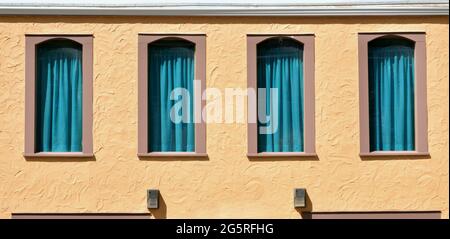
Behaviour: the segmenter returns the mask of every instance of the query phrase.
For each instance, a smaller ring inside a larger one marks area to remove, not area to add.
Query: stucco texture
[[[293,188],[306,187],[314,211],[442,211],[442,218],[449,218],[449,59],[448,16],[436,17],[221,17],[106,17],[16,16],[1,16],[0,21],[0,218],[10,218],[11,213],[146,213],[146,189],[159,188],[163,199],[161,209],[151,212],[155,218],[301,218],[300,212],[293,208]],[[138,159],[137,154],[137,45],[139,32],[156,33],[205,33],[207,37],[207,87],[216,87],[223,91],[226,87],[246,89],[247,85],[246,50],[246,33],[315,33],[315,101],[316,139],[317,159],[294,159],[250,160],[246,157],[247,145],[247,125],[242,123],[223,124],[211,123],[207,125],[207,144],[208,160],[182,159]],[[94,93],[93,102],[94,116],[93,129],[95,158],[88,160],[54,159],[28,160],[23,157],[24,143],[25,33],[88,33],[94,35]],[[394,157],[363,159],[359,157],[358,61],[358,32],[393,32],[415,31],[426,32],[427,59],[428,129],[430,157]]]

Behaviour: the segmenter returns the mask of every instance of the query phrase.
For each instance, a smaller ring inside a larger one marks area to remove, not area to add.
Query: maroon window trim
[[[25,145],[24,156],[34,158],[47,157],[51,158],[78,157],[93,157],[92,123],[93,81],[93,36],[88,34],[82,35],[26,34],[25,37],[26,42],[25,77]],[[35,66],[36,46],[41,43],[53,39],[65,39],[74,41],[82,45],[83,88],[83,99],[82,134],[82,152],[36,152],[35,147]]]
[[[151,219],[151,213],[12,213],[11,219]]]
[[[248,87],[257,91],[257,45],[265,40],[276,37],[286,37],[291,38],[303,44],[304,50],[304,141],[304,152],[288,152],[258,153],[257,144],[257,102],[256,95],[248,95],[248,151],[247,156],[250,157],[266,158],[291,157],[316,157],[315,144],[315,104],[314,100],[315,90],[314,75],[315,67],[314,38],[316,37],[312,34],[282,35],[278,34],[272,35],[247,35],[247,81]]]
[[[425,33],[393,33],[359,33],[358,37],[359,77],[359,85],[360,103],[359,107],[360,113],[360,156],[364,157],[379,156],[429,156],[428,147],[427,99],[426,72],[426,37]],[[415,119],[415,151],[382,151],[370,152],[370,145],[369,113],[368,62],[368,43],[378,38],[392,36],[404,38],[414,42],[415,47],[414,51],[415,57]]]
[[[305,219],[441,219],[441,212],[437,211],[406,211],[384,212],[378,212],[372,211],[374,212],[319,212],[307,213]]]
[[[202,113],[202,109],[206,106],[206,101],[201,97],[206,88],[206,35],[202,34],[139,34],[138,39],[138,125],[138,157],[153,157],[158,158],[171,157],[207,157],[206,148],[206,125]],[[148,69],[147,65],[148,57],[148,44],[165,38],[177,38],[191,42],[195,44],[195,75],[194,79],[201,81],[200,92],[194,91],[194,119],[196,119],[195,128],[195,152],[148,152],[148,89]],[[199,97],[202,102],[196,102]]]

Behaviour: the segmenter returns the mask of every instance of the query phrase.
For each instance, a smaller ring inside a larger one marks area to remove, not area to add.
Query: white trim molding
[[[365,16],[370,15],[374,16],[385,15],[391,16],[400,15],[449,15],[449,2],[441,0],[367,0],[363,1],[349,0],[265,0],[249,0],[245,1],[233,0],[224,0],[220,1],[210,0],[168,0],[164,1],[160,0],[151,1],[147,0],[100,0],[90,4],[91,1],[81,0],[76,1],[72,0],[18,0],[14,1],[8,0],[0,0],[0,15],[103,15],[156,16]]]

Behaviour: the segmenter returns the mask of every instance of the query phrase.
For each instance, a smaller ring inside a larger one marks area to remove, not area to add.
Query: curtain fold
[[[303,46],[299,43],[293,40],[287,39],[272,39],[258,45],[257,54],[257,84],[259,89],[263,88],[265,92],[265,114],[270,117],[270,121],[266,123],[258,121],[258,152],[302,152],[304,149],[304,128],[303,109],[304,105],[303,82]],[[261,127],[269,127],[271,132],[267,134],[261,132]],[[278,89],[278,98],[272,96],[271,88]],[[278,118],[272,112],[278,108]],[[264,97],[259,94],[258,97]]]
[[[183,41],[168,40],[166,41],[160,41],[149,45],[148,49],[149,89],[149,103],[149,123],[149,134],[148,147],[150,152],[191,152],[195,151],[195,127],[193,113],[194,75],[194,56],[195,48],[194,44]],[[179,122],[172,122],[170,115],[173,106],[184,99],[179,97],[173,101],[170,96],[172,91],[178,88],[186,89],[189,94],[183,103],[181,114],[187,114],[187,120]]]
[[[37,47],[36,68],[36,152],[82,152],[82,48],[80,44],[66,40],[55,40],[41,44]]]
[[[414,114],[414,46],[410,42],[399,40],[383,40],[369,45],[369,107],[370,115],[369,119],[370,123],[370,147],[371,151],[411,151],[415,149]]]

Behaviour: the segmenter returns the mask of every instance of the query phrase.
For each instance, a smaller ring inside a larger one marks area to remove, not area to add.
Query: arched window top
[[[372,40],[368,43],[369,48],[372,47],[383,48],[388,47],[403,48],[401,47],[408,48],[414,48],[415,43],[416,42],[412,40],[402,36],[392,35],[385,35]]]
[[[369,54],[369,58],[378,58],[383,57],[381,58],[392,57],[403,57],[407,56],[413,59],[414,53],[415,42],[411,40],[406,38],[393,35],[386,36],[380,37],[373,40],[368,43]]]
[[[165,37],[149,43],[150,46],[170,46],[189,47],[195,47],[195,43],[192,42],[183,38],[168,36],[170,37]]]
[[[368,44],[369,54],[369,58],[392,57],[408,56],[412,59],[414,56],[414,52],[415,42],[405,37],[394,35],[385,35],[372,40]]]
[[[299,57],[299,55],[303,50],[303,44],[297,40],[287,37],[272,37],[261,42],[257,45],[258,57],[278,57],[282,56],[286,57],[290,56],[295,57]]]
[[[55,56],[59,54],[59,53],[63,53],[67,56],[72,55],[78,57],[82,56],[81,55],[82,49],[82,44],[79,43],[73,40],[62,38],[58,38],[54,39],[50,39],[38,44],[36,47],[37,47],[37,57],[41,57],[43,52],[47,56]]]
[[[62,38],[53,38],[55,39],[50,39],[42,42],[37,45],[38,48],[44,47],[53,48],[72,48],[81,49],[83,45],[78,42],[70,39]]]
[[[167,38],[160,39],[153,42],[149,43],[149,51],[165,51],[159,53],[164,54],[168,54],[171,52],[177,52],[177,54],[188,55],[192,55],[192,58],[195,50],[195,43],[189,41],[181,38],[175,37],[165,37]]]
[[[258,43],[258,46],[264,45],[269,46],[280,46],[299,45],[303,46],[303,43],[296,39],[291,37],[283,36],[275,36],[264,40],[262,42]]]

